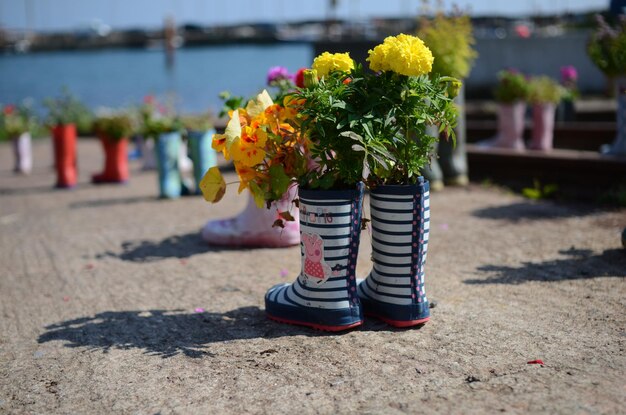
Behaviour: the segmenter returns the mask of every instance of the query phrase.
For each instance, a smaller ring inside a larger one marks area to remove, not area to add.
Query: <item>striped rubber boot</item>
[[[421,176],[418,185],[394,186],[381,186],[371,191],[370,196],[372,235],[372,252],[373,268],[366,279],[359,282],[358,292],[365,314],[382,320],[395,327],[407,327],[422,324],[429,320],[429,305],[424,289],[424,268],[427,251],[430,215],[429,206],[429,184]]]
[[[360,182],[356,190],[334,191],[299,189],[299,203],[302,264],[301,271],[295,282],[279,284],[268,290],[265,297],[266,314],[269,318],[280,322],[307,326],[326,331],[341,331],[361,325],[363,321],[361,306],[356,290],[355,270],[359,245],[363,194],[364,185]]]

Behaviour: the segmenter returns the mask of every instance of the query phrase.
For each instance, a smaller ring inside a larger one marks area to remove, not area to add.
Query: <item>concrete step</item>
[[[507,149],[486,149],[473,144],[467,144],[467,150],[470,178],[475,181],[481,181],[487,179],[514,187],[529,187],[536,179],[542,184],[556,184],[562,190],[568,189],[568,193],[595,194],[626,184],[626,157],[603,155],[596,152],[566,149],[555,149],[549,152],[535,151],[531,150],[519,151]]]
[[[558,149],[568,149],[594,151],[598,151],[601,145],[611,143],[614,139],[616,135],[616,122],[557,122],[555,125],[554,136],[554,147]],[[466,124],[467,126],[467,138],[468,142],[475,142],[495,136],[497,127],[496,121],[484,120],[468,120]],[[529,140],[531,136],[532,124],[527,121],[524,133],[525,140]]]

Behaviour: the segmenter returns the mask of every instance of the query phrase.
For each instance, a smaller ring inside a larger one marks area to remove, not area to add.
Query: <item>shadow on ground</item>
[[[614,277],[626,277],[626,250],[620,248],[606,250],[600,254],[594,254],[589,250],[580,250],[572,247],[568,250],[559,251],[559,254],[568,256],[568,258],[541,262],[525,262],[517,267],[493,265],[487,265],[476,268],[479,272],[493,274],[485,279],[470,279],[463,281],[467,284],[520,284],[531,281],[544,281],[549,282],[567,280],[584,279],[609,276]]]
[[[44,327],[47,331],[38,338],[38,343],[45,343],[51,341],[65,341],[65,347],[75,348],[85,347],[91,350],[100,350],[106,353],[112,349],[141,349],[147,354],[166,358],[181,354],[194,358],[215,356],[206,348],[211,343],[259,338],[269,339],[287,336],[304,335],[313,337],[337,335],[313,330],[303,327],[274,323],[266,318],[263,310],[251,306],[237,309],[223,313],[206,312],[196,313],[185,313],[180,310],[118,311],[103,312],[93,316],[69,320]],[[374,322],[362,326],[368,331],[399,330],[390,328],[382,323]],[[260,354],[277,352],[272,350],[259,352]]]
[[[585,216],[594,213],[596,210],[590,207],[560,205],[556,203],[541,201],[539,202],[525,201],[502,206],[487,207],[473,211],[472,216],[485,219],[503,220],[513,222],[518,222],[536,220],[547,220],[580,216]]]
[[[114,257],[125,261],[138,262],[147,262],[156,261],[168,258],[187,258],[195,255],[209,252],[232,251],[241,251],[255,249],[254,247],[236,247],[208,245],[202,238],[199,231],[181,235],[174,235],[166,238],[160,241],[151,241],[147,240],[139,241],[129,241],[123,242],[121,246],[123,252],[119,253],[109,251],[96,255],[97,259],[108,257]]]
[[[158,201],[158,198],[154,196],[143,196],[141,197],[133,197],[119,198],[105,199],[87,200],[75,202],[69,204],[69,208],[74,209],[85,208],[108,207],[118,205],[127,205],[140,203],[147,202],[153,202]]]
[[[63,192],[81,190],[81,186],[80,182],[77,186],[70,188],[56,188],[53,184],[49,185],[38,186],[22,187],[18,187],[0,188],[0,196],[21,196],[25,195],[38,194],[59,192]],[[82,189],[86,188],[83,185]]]
[[[126,261],[139,262],[148,262],[160,260],[168,258],[187,258],[197,254],[220,250],[221,248],[208,246],[205,241],[203,241],[199,232],[194,232],[186,234],[170,236],[160,241],[151,241],[147,240],[139,241],[127,241],[122,243],[122,253],[117,253],[109,251],[96,255],[96,258],[113,257]]]

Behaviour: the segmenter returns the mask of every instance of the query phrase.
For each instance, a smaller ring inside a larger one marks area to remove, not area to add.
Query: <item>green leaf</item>
[[[291,183],[290,177],[286,174],[283,166],[279,164],[270,167],[269,172],[271,192],[272,196],[276,199],[279,199],[286,192],[288,188]]]
[[[255,183],[251,181],[248,186],[249,186],[250,192],[252,193],[256,206],[260,209],[261,209],[265,206],[266,202],[265,194],[261,188]]]

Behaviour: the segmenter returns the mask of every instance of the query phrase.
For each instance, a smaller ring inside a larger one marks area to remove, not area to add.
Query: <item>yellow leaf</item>
[[[226,143],[225,144],[226,150],[229,151],[232,145],[241,135],[241,127],[239,115],[239,111],[235,110],[232,114],[231,118],[228,123],[225,130]]]
[[[199,185],[205,200],[212,203],[215,203],[221,200],[225,193],[226,188],[226,184],[217,166],[210,168],[205,174]]]
[[[273,101],[269,94],[265,89],[259,94],[258,94],[255,100],[250,100],[246,107],[246,111],[251,118],[255,118],[264,112],[266,108],[270,107],[273,103]]]
[[[265,207],[266,203],[265,195],[263,191],[256,183],[250,181],[249,186],[249,190],[252,194],[256,205],[259,209],[261,209]]]

